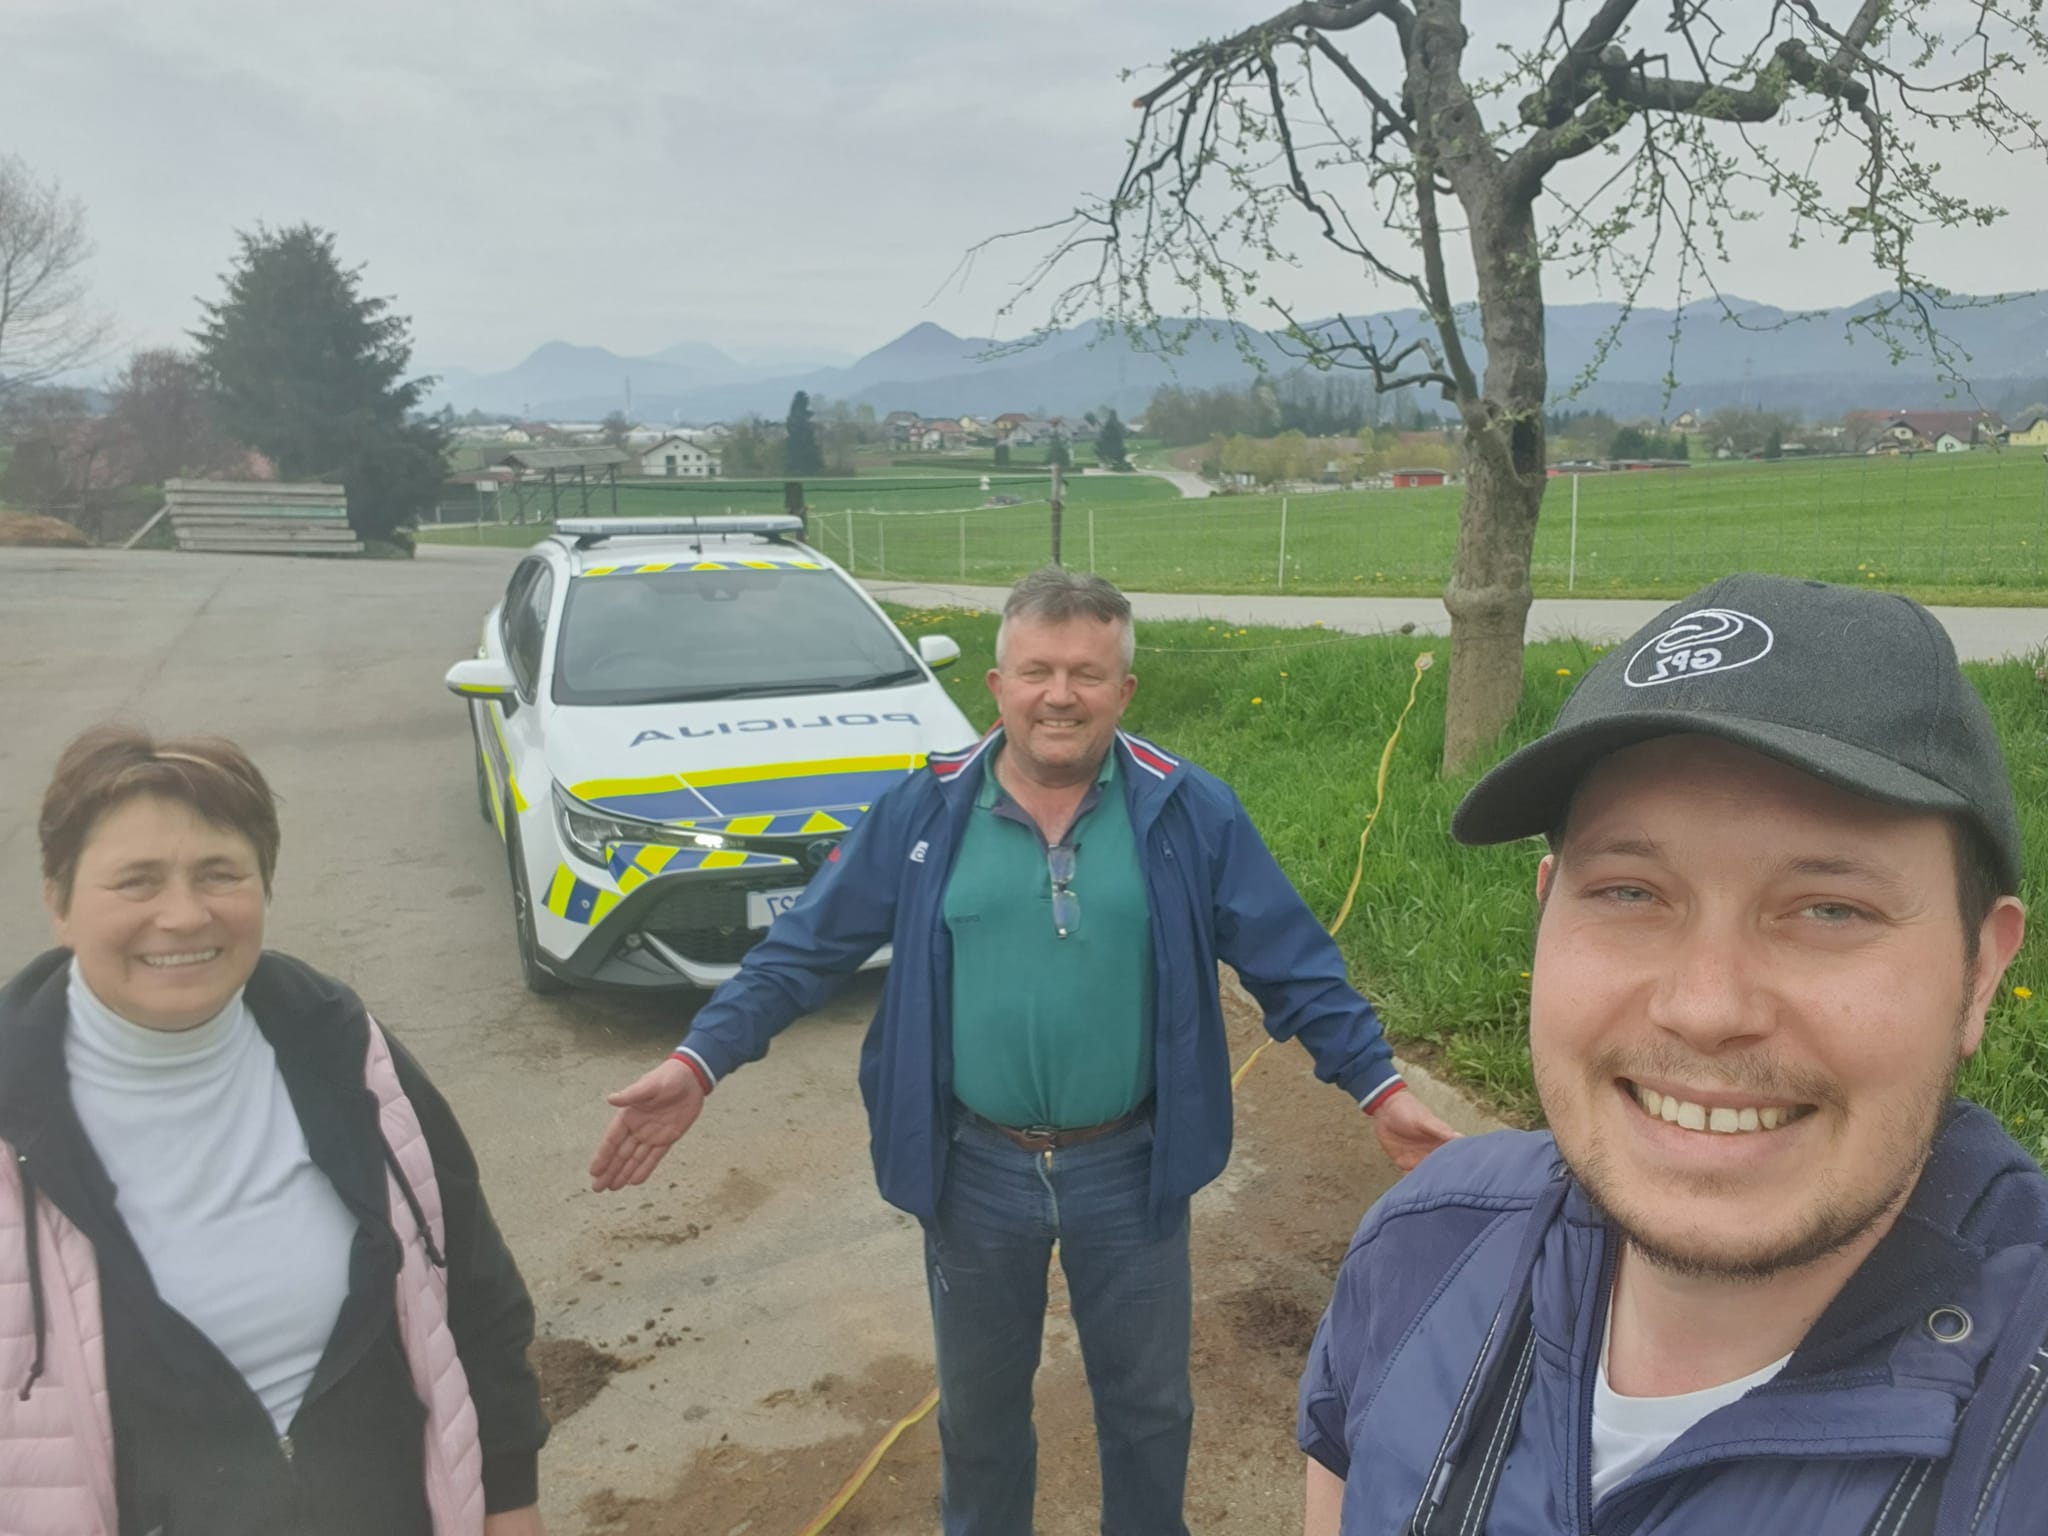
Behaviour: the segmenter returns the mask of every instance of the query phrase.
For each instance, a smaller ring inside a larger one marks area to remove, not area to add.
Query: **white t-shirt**
[[[305,1397],[347,1294],[356,1220],[311,1155],[274,1055],[239,992],[219,1017],[192,1029],[170,1033],[139,1027],[111,1012],[86,985],[73,962],[65,1053],[78,1118],[116,1188],[116,1202],[162,1298],[210,1339],[247,1381],[282,1435]]]
[[[1711,1413],[1738,1400],[1750,1390],[1773,1379],[1791,1359],[1789,1354],[1737,1380],[1689,1393],[1657,1397],[1627,1397],[1611,1390],[1607,1372],[1608,1344],[1603,1339],[1593,1402],[1591,1438],[1591,1489],[1595,1505],[1611,1490],[1664,1452],[1679,1437]]]

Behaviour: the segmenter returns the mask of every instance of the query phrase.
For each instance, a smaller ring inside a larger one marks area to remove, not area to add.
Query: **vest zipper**
[[[285,1461],[289,1464],[293,1462],[295,1455],[295,1444],[290,1433],[279,1437],[278,1445]]]

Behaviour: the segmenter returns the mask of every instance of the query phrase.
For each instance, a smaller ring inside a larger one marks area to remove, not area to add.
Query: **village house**
[[[638,472],[642,477],[665,478],[715,478],[719,471],[719,459],[703,447],[679,435],[671,434],[655,444],[636,450],[638,457]]]
[[[2048,409],[2029,408],[2001,438],[2002,442],[2011,447],[2031,447],[2048,449]]]

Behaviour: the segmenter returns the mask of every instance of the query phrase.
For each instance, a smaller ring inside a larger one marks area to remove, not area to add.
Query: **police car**
[[[525,983],[539,993],[574,985],[705,988],[724,981],[882,792],[922,766],[928,753],[966,746],[976,734],[934,674],[961,654],[952,639],[928,634],[913,648],[859,585],[801,540],[797,516],[566,519],[522,560],[486,621],[477,655],[450,668],[446,686],[467,702],[476,751],[479,808],[507,847],[518,953]]]

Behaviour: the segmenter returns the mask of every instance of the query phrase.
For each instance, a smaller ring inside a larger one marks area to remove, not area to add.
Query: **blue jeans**
[[[1040,1358],[1050,1256],[1057,1240],[1095,1413],[1103,1495],[1101,1529],[1105,1536],[1188,1536],[1181,1514],[1194,1407],[1189,1386],[1191,1295],[1187,1213],[1184,1205],[1157,1231],[1148,1212],[1152,1127],[1146,1123],[1050,1155],[1030,1153],[986,1128],[964,1123],[953,1130],[951,1165],[935,1221],[926,1228],[926,1253],[940,1389],[939,1420],[943,1467],[942,1520],[945,1536],[1031,1536],[1037,1442],[1032,1425],[1033,1380]]]

